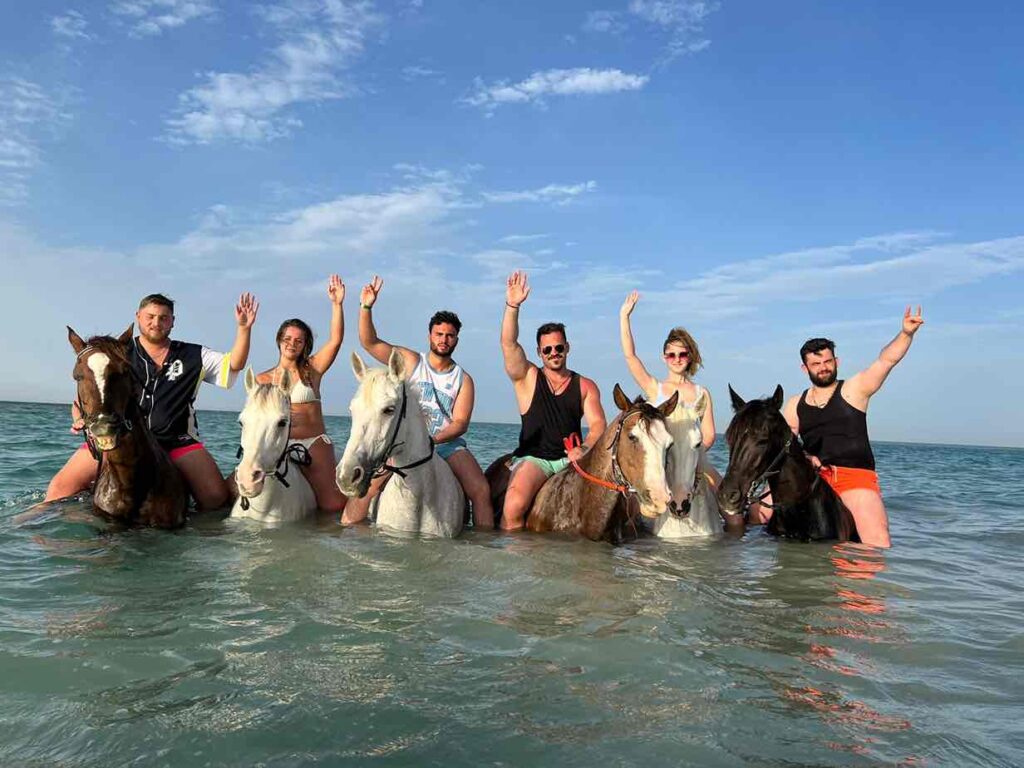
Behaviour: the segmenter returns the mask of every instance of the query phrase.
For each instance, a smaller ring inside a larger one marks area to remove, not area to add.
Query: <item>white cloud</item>
[[[158,35],[167,30],[178,28],[193,20],[212,15],[217,10],[212,0],[118,0],[110,4],[110,10],[126,22],[132,35],[140,37]]]
[[[504,104],[529,102],[542,103],[548,96],[588,95],[614,93],[641,89],[648,83],[648,76],[625,73],[618,69],[575,68],[571,69],[555,69],[533,73],[530,77],[518,83],[509,84],[505,81],[486,86],[478,77],[476,84],[476,92],[464,99],[466,103],[483,108],[486,112],[493,112],[496,107]]]
[[[444,72],[420,65],[410,65],[402,68],[401,72],[404,80],[409,81],[424,79],[434,80],[441,83],[445,81]]]
[[[87,31],[88,23],[85,17],[80,12],[72,9],[63,14],[55,16],[50,19],[51,29],[54,35],[69,40],[79,39],[88,41],[93,39],[92,35]]]
[[[341,78],[342,72],[363,49],[368,30],[380,21],[369,2],[347,2],[340,0],[296,0],[290,4],[260,8],[260,15],[280,34],[280,42],[269,54],[267,61],[246,74],[215,72],[205,75],[206,82],[181,95],[177,115],[168,120],[168,139],[175,143],[209,143],[221,140],[236,140],[252,143],[268,141],[285,136],[302,124],[298,118],[286,113],[287,109],[301,103],[339,99],[352,94],[356,89]]]
[[[481,196],[488,202],[502,203],[519,202],[542,202],[562,205],[570,202],[581,195],[593,191],[597,186],[596,181],[591,180],[571,185],[551,184],[534,190],[514,191],[482,192]]]
[[[40,144],[43,137],[67,120],[67,115],[61,109],[57,101],[44,91],[39,85],[21,78],[0,76],[0,205],[12,205],[24,202],[28,195],[28,183],[32,173],[42,162]]]
[[[503,244],[524,243],[533,242],[545,239],[550,238],[551,234],[541,233],[535,234],[514,234],[505,236],[499,239],[498,242]]]
[[[582,26],[585,31],[589,32],[610,33],[617,34],[626,30],[627,26],[620,12],[604,10],[595,10],[588,13]]]
[[[710,41],[703,37],[704,24],[708,16],[719,7],[717,3],[704,0],[630,0],[629,12],[639,18],[663,28],[669,35],[666,51],[666,61],[687,53],[696,53],[710,46]]]

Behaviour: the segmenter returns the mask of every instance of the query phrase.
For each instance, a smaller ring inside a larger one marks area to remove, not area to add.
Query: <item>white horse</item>
[[[681,403],[666,417],[666,425],[673,441],[669,451],[667,467],[674,508],[663,513],[653,521],[653,531],[658,537],[673,538],[711,536],[722,532],[722,523],[716,494],[708,475],[710,467],[703,444],[699,422],[707,406],[706,396],[702,393],[691,407]]]
[[[289,443],[291,401],[289,395],[292,382],[289,373],[285,370],[278,384],[258,384],[250,367],[243,378],[248,397],[239,419],[241,426],[241,460],[234,472],[239,493],[231,515],[269,522],[291,522],[311,515],[318,509],[315,496],[299,465],[309,457]]]
[[[461,532],[466,504],[463,490],[445,460],[436,453],[419,405],[418,394],[411,383],[406,381],[404,359],[397,347],[390,356],[387,368],[368,370],[359,356],[353,352],[351,359],[354,374],[360,385],[350,405],[352,422],[350,436],[336,473],[338,487],[347,496],[364,497],[375,474],[386,471],[393,475],[379,496],[376,522],[378,526],[404,532],[412,532],[452,538]]]

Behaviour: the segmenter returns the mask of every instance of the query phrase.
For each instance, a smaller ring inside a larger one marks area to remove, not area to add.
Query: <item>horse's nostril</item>
[[[252,473],[252,482],[257,483],[264,478],[265,474],[262,470],[254,470]]]
[[[352,472],[352,483],[359,483],[363,475],[363,469],[360,467],[356,467]]]

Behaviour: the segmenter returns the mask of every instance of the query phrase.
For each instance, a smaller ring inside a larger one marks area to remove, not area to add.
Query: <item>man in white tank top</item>
[[[388,343],[378,338],[372,317],[372,308],[383,285],[383,280],[376,275],[371,283],[363,287],[360,298],[359,339],[364,349],[379,362],[386,364],[394,348],[403,355],[406,371],[412,371],[408,379],[418,387],[420,406],[439,455],[446,460],[472,504],[474,528],[493,529],[493,514],[488,483],[477,461],[469,450],[463,436],[470,425],[475,395],[473,378],[451,358],[457,345],[461,322],[455,313],[441,310],[432,316],[428,325],[429,354],[419,354],[407,348]],[[365,497],[349,499],[343,514],[343,522],[350,523],[365,519],[371,500],[381,489],[390,475],[374,481]]]

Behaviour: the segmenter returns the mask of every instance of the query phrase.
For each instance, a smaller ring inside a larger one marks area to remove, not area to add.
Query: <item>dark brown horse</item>
[[[772,515],[764,530],[773,535],[804,540],[822,540],[859,541],[852,513],[812,465],[782,414],[783,390],[779,385],[771,398],[745,401],[729,386],[729,390],[735,414],[726,431],[730,455],[727,471],[719,487],[718,496],[722,512],[731,515],[741,514],[751,503],[764,499],[763,486],[770,490]]]
[[[78,405],[84,420],[84,431],[87,444],[100,466],[93,493],[94,508],[100,514],[123,523],[135,523],[164,528],[178,527],[184,523],[188,496],[178,471],[150,432],[139,408],[134,376],[127,356],[127,345],[134,329],[130,326],[119,338],[96,336],[85,341],[68,326],[68,339],[76,354],[73,376],[77,383]]]
[[[652,406],[641,397],[631,402],[617,384],[614,390],[614,399],[621,412],[609,425],[593,449],[578,462],[579,471],[572,466],[548,479],[533,502],[526,521],[526,528],[531,531],[577,533],[593,540],[607,540],[614,543],[637,536],[640,529],[637,514],[655,519],[669,507],[671,497],[665,473],[667,452],[672,441],[665,424],[665,417],[676,407],[678,395],[674,395],[659,407]],[[506,456],[492,463],[486,474],[491,484],[496,513],[501,511],[509,475]]]

